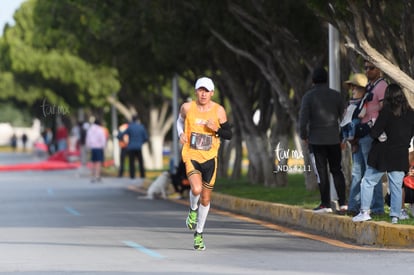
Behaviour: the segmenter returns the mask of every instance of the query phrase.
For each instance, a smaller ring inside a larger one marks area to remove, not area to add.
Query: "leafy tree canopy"
[[[101,106],[106,100],[106,96],[118,91],[120,87],[117,70],[107,66],[90,64],[67,49],[40,43],[42,39],[38,37],[55,36],[57,32],[41,33],[34,22],[33,12],[37,1],[31,0],[24,3],[20,9],[15,13],[16,27],[6,29],[0,45],[1,51],[5,57],[1,62],[2,71],[0,78],[5,81],[0,85],[3,97],[8,97],[11,92],[16,99],[32,104],[41,98],[46,98],[51,102],[71,106]]]

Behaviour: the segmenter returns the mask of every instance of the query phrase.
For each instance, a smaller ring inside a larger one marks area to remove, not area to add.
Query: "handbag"
[[[360,138],[364,137],[370,133],[371,129],[371,128],[368,123],[360,123],[355,126],[355,137]]]

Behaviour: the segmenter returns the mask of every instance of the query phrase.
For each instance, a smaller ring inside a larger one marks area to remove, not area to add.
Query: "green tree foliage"
[[[28,20],[19,20],[16,30],[16,36],[33,50],[33,62],[24,63],[15,61],[16,69],[23,70],[30,78],[27,83],[45,83],[54,91],[58,88],[64,101],[81,103],[85,96],[85,102],[93,102],[86,96],[95,90],[90,88],[87,93],[81,91],[89,88],[82,78],[89,75],[84,69],[80,75],[72,69],[77,66],[83,68],[80,62],[84,61],[94,69],[111,67],[117,70],[122,87],[118,96],[121,101],[132,104],[138,109],[143,121],[148,121],[150,106],[160,106],[169,96],[165,89],[171,81],[171,77],[175,72],[192,83],[200,75],[207,73],[215,78],[221,101],[228,99],[233,111],[229,117],[239,129],[242,138],[249,140],[249,145],[252,181],[259,182],[264,180],[266,185],[272,185],[271,147],[266,132],[274,126],[273,111],[285,118],[286,124],[278,123],[285,133],[290,132],[288,120],[295,120],[298,103],[305,86],[308,74],[314,60],[320,61],[320,46],[324,40],[315,38],[321,35],[319,21],[311,14],[302,1],[205,1],[182,1],[172,0],[164,1],[64,0],[59,1],[45,0],[31,1],[34,5]],[[62,69],[59,73],[51,64],[59,64],[56,60],[62,57],[69,61],[69,65],[60,64]],[[257,126],[253,121],[253,113],[260,108],[261,118]],[[9,50],[11,58],[22,61],[14,52]],[[290,14],[297,14],[302,20],[291,20]],[[44,59],[35,59],[39,52]],[[312,35],[313,41],[307,41]],[[260,144],[259,150],[255,144]]]
[[[184,76],[186,71],[195,67],[199,67],[203,60],[208,60],[207,56],[198,53],[206,51],[205,44],[200,43],[202,36],[208,30],[201,28],[196,16],[183,10],[185,6],[191,4],[187,1],[144,1],[126,0],[122,1],[102,0],[81,1],[83,0],[63,1],[39,0],[36,8],[35,19],[38,32],[54,34],[40,38],[38,42],[46,47],[57,47],[70,51],[91,63],[115,67],[119,72],[122,88],[119,98],[143,108],[164,100],[167,95],[163,91],[163,87],[170,82],[174,72]]]
[[[368,0],[358,1],[350,0],[344,1],[342,0],[330,1],[311,0],[309,3],[317,13],[329,22],[338,28],[345,41],[346,46],[364,59],[368,59],[383,71],[394,81],[400,84],[407,92],[406,94],[413,107],[414,105],[414,82],[413,78],[414,74],[414,29],[412,23],[414,19],[414,6],[412,1],[388,1],[384,0],[374,1]],[[353,67],[356,72],[361,69]]]
[[[2,72],[0,77],[3,81],[0,85],[3,99],[11,96],[17,100],[25,102],[29,105],[37,104],[39,100],[46,99],[52,103],[67,106],[76,107],[80,105],[87,106],[100,106],[106,102],[106,96],[118,91],[120,87],[117,71],[109,66],[95,65],[87,62],[67,49],[42,43],[48,35],[53,37],[57,36],[58,31],[44,32],[36,26],[33,16],[37,1],[33,0],[24,3],[15,15],[16,27],[6,29],[0,45],[1,51],[5,57],[1,62]],[[66,45],[69,41],[63,41]]]
[[[412,20],[413,8],[410,1],[402,1],[391,4],[384,0],[380,1],[325,1],[315,0],[311,1],[203,0],[196,1],[184,0],[29,0],[16,14],[16,26],[6,30],[5,35],[0,41],[0,52],[3,57],[0,63],[0,98],[6,98],[12,96],[19,100],[35,102],[45,97],[54,102],[70,106],[89,105],[101,106],[108,95],[119,90],[118,99],[122,102],[135,106],[144,122],[149,121],[151,108],[161,106],[170,100],[171,78],[176,73],[181,77],[180,86],[184,98],[193,94],[193,81],[202,74],[208,74],[215,79],[220,102],[231,108],[229,117],[238,136],[233,146],[240,148],[242,140],[248,143],[251,181],[273,185],[272,154],[275,145],[281,140],[286,142],[295,126],[302,94],[311,86],[310,73],[315,66],[320,64],[327,65],[328,43],[327,22],[334,24],[339,30],[347,45],[364,57],[370,57],[374,53],[367,44],[361,43],[366,38],[369,44],[410,75],[413,71],[412,60],[413,43]],[[253,122],[253,114],[260,109],[260,119],[258,125]],[[190,84],[184,85],[183,78]]]
[[[266,186],[283,185],[287,183],[283,173],[273,174],[274,152],[276,145],[281,141],[283,148],[288,148],[288,142],[292,132],[295,128],[301,96],[310,86],[309,75],[313,68],[324,60],[326,26],[307,8],[304,1],[227,1],[227,8],[221,11],[220,18],[226,18],[225,22],[221,25],[217,18],[210,18],[209,29],[223,47],[217,47],[216,56],[221,56],[217,63],[221,74],[227,73],[220,80],[227,85],[225,92],[231,99],[233,114],[236,120],[240,125],[242,135],[249,152],[249,177],[252,182],[263,182]],[[258,126],[253,122],[253,114],[256,110],[260,110],[260,118]],[[293,14],[303,20],[290,20]],[[312,40],[306,40],[312,36]],[[219,51],[225,53],[220,55]]]
[[[0,123],[9,123],[14,126],[31,126],[32,124],[31,116],[28,110],[22,109],[24,110],[19,110],[14,104],[10,103],[4,103],[0,104]]]

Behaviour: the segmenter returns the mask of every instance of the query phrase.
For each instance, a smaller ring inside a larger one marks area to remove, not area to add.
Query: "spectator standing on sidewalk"
[[[411,212],[411,215],[414,216],[414,139],[412,139],[412,145],[410,148],[409,154],[409,158],[410,168],[408,173],[404,179],[403,190],[403,198],[402,209],[400,217],[401,220],[401,216],[405,216],[409,218],[408,212],[405,208],[405,203],[409,203],[409,212]]]
[[[340,140],[339,122],[344,111],[345,104],[340,92],[329,88],[327,85],[327,71],[323,68],[316,68],[313,72],[312,76],[313,86],[310,90],[306,92],[302,99],[299,118],[300,134],[301,139],[308,143],[313,153],[315,161],[316,172],[319,177],[319,188],[321,201],[319,206],[313,209],[315,213],[327,213],[332,212],[331,204],[329,175],[328,166],[332,175],[337,194],[341,212],[346,211],[345,181],[341,166],[342,154]]]
[[[44,141],[48,148],[48,154],[51,155],[54,153],[55,153],[54,139],[53,132],[51,128],[46,128],[44,135]]]
[[[87,122],[82,122],[80,126],[80,138],[79,142],[80,158],[82,168],[86,167],[87,163],[87,154],[86,137],[90,124]]]
[[[17,137],[15,133],[13,133],[13,134],[10,141],[11,145],[12,148],[15,153],[17,146]]]
[[[28,138],[27,134],[25,133],[23,133],[21,139],[22,139],[23,151],[26,151],[27,144]]]
[[[63,151],[68,149],[68,139],[69,137],[68,130],[64,124],[63,122],[58,122],[58,126],[56,132],[57,151]]]
[[[59,122],[58,125],[58,127],[56,131],[56,135],[57,151],[64,151],[68,149],[68,140],[69,136],[68,129],[63,122]]]
[[[105,132],[99,120],[95,119],[95,122],[88,128],[86,136],[86,147],[91,150],[91,159],[92,165],[91,182],[101,182],[101,172],[102,164],[104,161],[104,149],[106,145],[107,140],[105,134]]]
[[[410,213],[411,211],[411,215],[414,215],[414,211],[413,213],[414,207],[414,152],[410,146],[409,155],[409,162],[410,166],[409,170],[407,174],[404,178],[403,180],[402,197],[402,202],[401,211],[399,219],[402,220],[410,219],[409,211]],[[409,205],[409,209],[410,210],[406,209],[406,203],[410,204]]]
[[[353,100],[357,106],[353,114],[357,113],[358,117],[356,122],[354,124],[353,135],[354,139],[349,140],[352,150],[352,180],[349,192],[348,205],[348,212],[351,211],[357,213],[360,205],[360,187],[358,183],[355,179],[355,175],[361,174],[361,165],[359,160],[361,152],[358,145],[358,138],[355,137],[356,126],[361,122],[361,118],[365,117],[366,111],[366,103],[364,102],[366,93],[366,87],[368,83],[368,80],[365,74],[357,73],[352,76],[350,80],[344,82],[348,85],[352,92],[352,98],[350,101],[350,106]],[[362,111],[358,113],[358,109]],[[360,179],[358,176],[357,178],[359,181]]]
[[[122,137],[123,138],[118,140],[120,152],[120,164],[118,173],[118,177],[123,177],[124,171],[125,160],[128,153],[127,149],[128,141],[129,138],[127,134]],[[124,123],[119,127],[118,132],[121,133],[127,129],[128,127],[128,123]]]
[[[368,61],[365,61],[365,72],[369,82],[366,88],[367,97],[366,100],[366,115],[361,119],[361,123],[358,127],[365,130],[357,131],[358,142],[357,140],[358,149],[353,153],[352,176],[352,180],[350,188],[350,195],[348,207],[349,214],[355,214],[359,212],[361,202],[360,199],[361,181],[365,173],[367,166],[367,162],[369,153],[373,140],[369,133],[370,126],[374,124],[379,114],[382,104],[387,86],[387,83],[382,76],[381,70]],[[374,196],[372,201],[371,210],[373,214],[384,214],[384,203],[382,183],[375,186],[374,192]]]
[[[363,74],[357,73],[352,76],[350,80],[344,82],[346,83],[352,94],[350,99],[343,119],[340,125],[341,126],[342,138],[344,143],[347,141],[353,142],[355,138],[355,134],[356,126],[360,123],[361,119],[366,113],[366,103],[363,102],[363,99],[366,92],[365,88],[367,84],[367,77]]]
[[[191,230],[195,230],[194,237],[194,249],[199,250],[205,250],[205,246],[203,238],[203,232],[208,213],[209,214],[211,194],[215,184],[217,169],[217,157],[220,144],[220,138],[228,140],[232,138],[232,133],[224,107],[211,100],[214,93],[214,83],[210,78],[202,77],[197,80],[195,84],[195,90],[196,100],[182,104],[177,122],[177,130],[180,142],[183,146],[182,151],[182,160],[185,164],[185,168],[191,189],[189,193],[190,205],[190,209],[186,221],[187,228]]]
[[[128,137],[128,143],[127,148],[129,159],[129,165],[130,179],[135,182],[135,158],[137,158],[139,166],[140,171],[140,175],[142,182],[145,178],[145,167],[144,160],[142,154],[142,145],[148,141],[148,135],[146,129],[143,124],[139,121],[138,116],[135,115],[125,131],[121,132],[117,136],[119,140],[122,140],[125,135],[129,136]]]
[[[371,219],[370,212],[370,208],[375,186],[381,184],[380,180],[385,173],[387,174],[391,196],[390,218],[393,224],[398,223],[401,212],[402,200],[402,185],[403,179],[409,168],[409,162],[408,149],[412,138],[414,134],[414,112],[409,105],[407,100],[401,88],[396,84],[390,84],[385,92],[384,105],[370,133],[371,138],[374,140],[369,154],[367,163],[368,165],[361,183],[361,209],[359,214],[352,218],[354,222],[366,221]]]

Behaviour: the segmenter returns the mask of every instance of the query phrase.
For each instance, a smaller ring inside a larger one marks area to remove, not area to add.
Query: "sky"
[[[25,1],[26,0],[0,0],[0,35],[4,34],[3,33],[4,26],[6,23],[13,24],[14,24],[13,15],[16,10],[20,7],[21,3]]]

